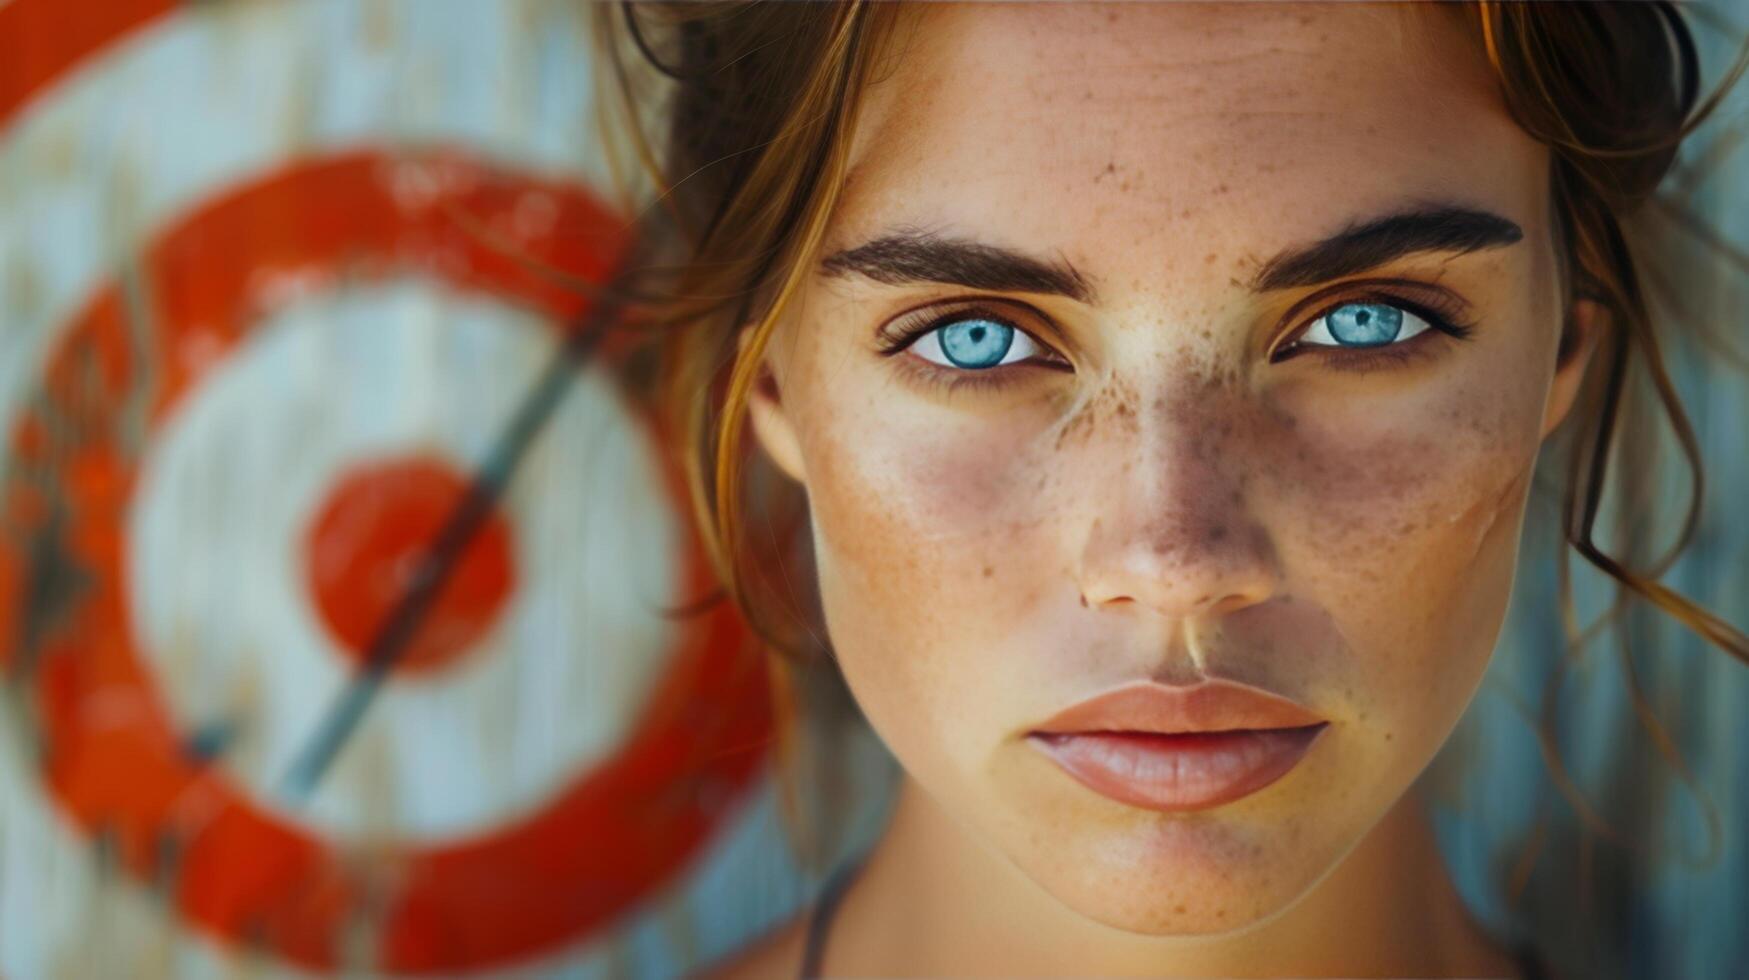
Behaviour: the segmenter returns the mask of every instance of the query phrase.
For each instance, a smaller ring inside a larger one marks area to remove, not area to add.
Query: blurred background
[[[796,911],[833,867],[879,834],[895,771],[829,670],[803,676],[799,753],[779,769],[763,660],[730,612],[667,616],[711,586],[659,428],[630,393],[639,367],[632,351],[588,345],[589,301],[571,282],[603,280],[623,251],[629,215],[616,201],[596,123],[589,11],[575,0],[0,0],[0,977],[675,976],[719,956]],[[1460,888],[1480,919],[1503,937],[1539,936],[1557,962],[1590,975],[1721,977],[1749,971],[1749,670],[1653,612],[1631,608],[1586,635],[1553,698],[1547,745],[1537,737],[1546,692],[1569,647],[1555,590],[1560,522],[1553,472],[1533,492],[1513,607],[1484,689],[1423,785]],[[1655,303],[1682,324],[1667,351],[1708,467],[1695,542],[1664,580],[1741,626],[1749,623],[1749,524],[1738,513],[1749,476],[1749,95],[1740,85],[1638,225]],[[1673,538],[1691,487],[1664,429],[1623,436],[1649,490],[1612,500],[1602,538],[1657,549]],[[1749,13],[1731,1],[1692,6],[1713,78],[1729,65]],[[1574,561],[1575,625],[1606,617],[1617,593]]]

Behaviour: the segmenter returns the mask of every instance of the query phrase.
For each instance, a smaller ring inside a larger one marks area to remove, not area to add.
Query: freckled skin
[[[794,437],[793,474],[807,486],[827,626],[844,674],[866,715],[923,792],[1059,903],[1096,922],[1151,936],[1232,933],[1276,917],[1319,884],[1393,806],[1451,730],[1481,678],[1505,612],[1531,470],[1543,437],[1560,319],[1546,197],[1547,158],[1498,105],[1491,79],[1442,13],[1380,8],[1211,8],[1170,4],[1092,9],[1075,5],[943,6],[926,9],[896,72],[872,89],[852,145],[852,179],[827,236],[836,249],[900,225],[923,225],[1068,261],[1098,287],[1096,303],[1026,296],[1061,332],[1034,331],[1075,369],[1014,368],[1006,387],[946,392],[873,352],[874,330],[891,317],[963,290],[817,277],[774,339],[769,361],[781,394],[759,430]],[[1187,683],[1210,674],[1291,696],[1333,722],[1300,766],[1262,792],[1205,812],[1166,815],[1124,806],[1085,790],[1024,743],[1025,732],[1071,703],[1142,676]],[[1509,216],[1526,234],[1509,249],[1402,259],[1383,273],[1438,284],[1464,298],[1476,327],[1468,340],[1428,337],[1429,356],[1363,373],[1336,369],[1315,353],[1271,364],[1263,351],[1295,325],[1276,322],[1302,294],[1256,295],[1249,282],[1268,256],[1392,209],[1423,201],[1452,201]]]

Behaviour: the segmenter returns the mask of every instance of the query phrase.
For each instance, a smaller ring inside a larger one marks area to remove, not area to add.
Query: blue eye
[[[1341,305],[1320,316],[1294,343],[1341,347],[1376,347],[1407,339],[1428,329],[1430,325],[1427,320],[1400,307],[1383,303],[1355,302]]]
[[[1027,360],[1043,349],[1025,333],[1010,326],[985,317],[971,316],[932,329],[923,334],[912,347],[924,359],[940,365],[969,370],[982,370],[1004,364]]]

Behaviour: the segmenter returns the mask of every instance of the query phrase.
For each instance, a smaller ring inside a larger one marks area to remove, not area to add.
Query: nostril
[[[1208,608],[1207,613],[1211,618],[1219,618],[1265,600],[1268,596],[1235,593],[1227,595],[1213,605]]]

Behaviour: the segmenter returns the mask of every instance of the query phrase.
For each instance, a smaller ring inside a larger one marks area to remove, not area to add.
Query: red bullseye
[[[352,471],[339,481],[309,527],[305,547],[310,592],[322,620],[345,653],[364,662],[384,625],[413,586],[433,546],[466,497],[468,484],[452,467],[432,457],[418,457],[377,463]],[[510,525],[495,511],[486,517],[450,568],[409,643],[395,655],[394,674],[429,674],[449,666],[466,653],[492,625],[516,585]]]

